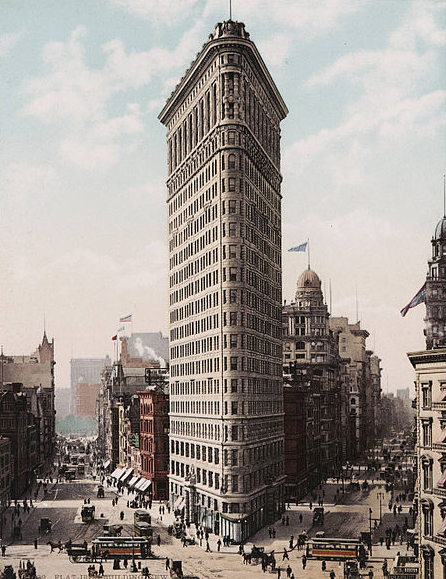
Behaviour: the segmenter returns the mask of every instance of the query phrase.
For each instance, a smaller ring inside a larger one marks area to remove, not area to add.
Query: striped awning
[[[119,480],[122,482],[126,481],[130,476],[133,472],[133,469],[131,468],[127,468],[129,469],[124,469],[124,471]]]
[[[444,487],[446,483],[446,469],[445,469],[442,474],[440,478],[437,483],[437,487],[444,488]]]
[[[108,468],[110,464],[110,460],[108,460],[103,463],[103,468]]]
[[[135,490],[141,490],[141,487],[144,483],[146,479],[142,478],[134,485]]]
[[[179,496],[176,500],[174,504],[174,510],[180,510],[184,507],[185,501],[185,497],[181,496]]]
[[[130,480],[128,484],[129,487],[131,487],[135,486],[137,482],[140,478],[139,476],[133,476]]]
[[[144,482],[140,488],[141,492],[143,492],[147,491],[151,484],[151,480],[145,479]]]
[[[119,480],[122,475],[124,471],[124,469],[116,468],[111,475],[111,477],[116,479]]]

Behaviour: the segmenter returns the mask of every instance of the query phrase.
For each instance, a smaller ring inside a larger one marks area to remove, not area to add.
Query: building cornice
[[[411,363],[414,367],[418,364],[427,363],[431,363],[446,362],[446,348],[440,348],[436,349],[433,349],[406,353]]]

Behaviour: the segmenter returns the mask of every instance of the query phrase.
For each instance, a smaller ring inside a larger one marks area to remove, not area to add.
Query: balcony
[[[435,410],[446,410],[446,401],[438,401],[432,403],[432,409]]]

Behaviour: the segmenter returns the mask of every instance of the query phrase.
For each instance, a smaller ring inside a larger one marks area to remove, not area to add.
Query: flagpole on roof
[[[309,238],[307,239],[308,255],[308,270],[310,270],[310,247]]]

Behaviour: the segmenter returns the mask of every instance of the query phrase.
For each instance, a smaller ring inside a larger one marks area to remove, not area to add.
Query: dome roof
[[[434,238],[434,239],[438,240],[442,239],[446,239],[446,217],[445,215],[438,223],[435,229]]]
[[[300,276],[297,282],[297,288],[314,288],[321,289],[321,282],[319,278],[315,272],[310,269],[306,269]]]

